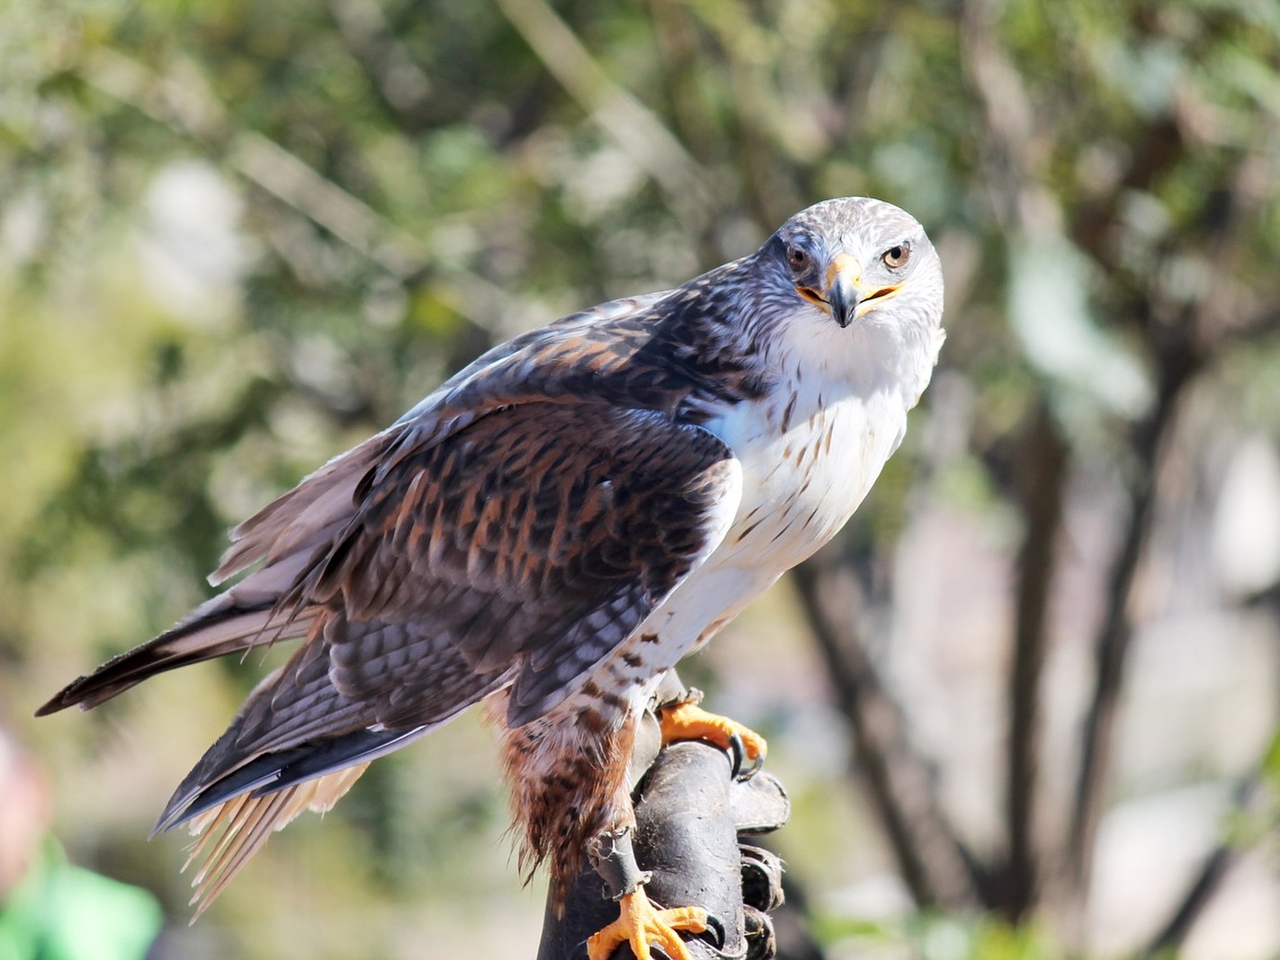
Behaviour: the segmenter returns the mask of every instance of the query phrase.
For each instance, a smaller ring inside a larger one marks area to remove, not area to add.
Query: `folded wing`
[[[722,442],[696,425],[678,422],[669,413],[545,395],[507,406],[496,406],[440,435],[406,420],[334,462],[240,528],[241,539],[219,571],[225,576],[262,557],[265,565],[163,636],[69,686],[44,709],[96,704],[157,671],[245,648],[277,635],[305,637],[292,659],[258,686],[228,729],[179,787],[160,820],[160,829],[186,822],[219,835],[201,840],[197,897],[212,898],[270,834],[306,808],[327,809],[346,791],[368,762],[431,730],[495,690],[511,687],[508,723],[521,724],[540,716],[574,690],[717,545],[737,509],[741,469]]]

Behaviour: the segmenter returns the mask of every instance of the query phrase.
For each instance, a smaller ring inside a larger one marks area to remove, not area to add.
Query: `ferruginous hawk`
[[[197,895],[207,904],[269,836],[304,809],[329,809],[374,759],[407,745],[486,697],[498,722],[524,865],[549,864],[554,898],[588,861],[614,877],[634,820],[626,768],[637,724],[665,672],[705,642],[784,572],[813,553],[846,523],[903,437],[908,415],[930,379],[942,341],[943,280],[938,257],[920,224],[894,205],[862,197],[822,202],[791,217],[758,251],[670,290],[604,303],[498,345],[442,385],[392,426],[322,467],[239,527],[212,583],[253,571],[168,631],[72,683],[39,711],[95,706],[156,673],[290,637],[303,640],[291,659],[259,684],[230,726],[178,787],[157,828],[188,824],[201,837]],[[590,942],[590,956],[602,960],[626,940],[640,958],[656,943],[673,960],[689,956],[676,930],[701,931],[707,916],[696,905],[663,911],[650,905],[633,862],[617,895],[622,916]],[[661,710],[664,740],[703,738],[763,758],[765,741],[739,725],[684,702]]]

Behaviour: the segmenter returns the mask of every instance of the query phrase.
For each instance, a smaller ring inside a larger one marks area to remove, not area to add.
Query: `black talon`
[[[698,938],[711,945],[715,950],[719,951],[723,949],[727,939],[727,931],[723,922],[717,917],[709,913],[706,918],[707,929],[703,933],[699,934]]]
[[[732,778],[736,780],[743,779],[742,774],[743,767],[747,759],[744,741],[738,733],[734,732],[729,735],[727,749],[730,757]]]
[[[745,782],[755,776],[763,766],[763,758],[759,756],[751,759],[749,767],[747,763],[748,759],[745,744],[742,738],[737,732],[730,733],[727,749],[730,756],[732,778],[737,781]]]

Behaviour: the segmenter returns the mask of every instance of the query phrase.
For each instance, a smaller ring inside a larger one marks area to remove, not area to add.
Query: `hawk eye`
[[[799,271],[805,268],[809,264],[810,258],[808,253],[803,249],[797,246],[791,246],[787,252],[787,257],[789,264],[794,271]]]
[[[909,258],[910,252],[910,246],[906,242],[893,246],[882,255],[881,259],[884,264],[891,268],[899,268],[906,264]]]

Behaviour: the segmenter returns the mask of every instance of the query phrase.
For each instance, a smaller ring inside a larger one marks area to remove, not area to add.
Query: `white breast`
[[[834,401],[800,393],[774,406],[741,405],[715,427],[738,456],[743,468],[743,498],[736,518],[722,545],[710,560],[776,568],[779,574],[805,559],[834,536],[859,506],[905,432],[906,412],[898,398],[878,393],[866,398],[848,394]]]
[[[816,310],[811,318],[800,314],[779,339],[775,368],[784,374],[762,399],[733,405],[702,425],[732,449],[743,470],[741,502],[720,545],[650,616],[635,634],[657,636],[663,640],[649,665],[663,670],[703,643],[783,573],[816,552],[836,534],[856,510],[905,434],[907,412],[916,402],[936,358],[940,337],[913,356],[895,335],[883,331],[843,330]]]
[[[833,401],[801,391],[779,394],[783,402],[740,404],[705,426],[733,448],[743,469],[743,495],[736,514],[720,546],[646,621],[636,635],[657,634],[663,642],[648,666],[666,669],[707,640],[785,572],[830,540],[856,510],[905,432],[906,410],[899,396],[877,393],[865,398],[849,395]]]
[[[705,426],[732,448],[743,468],[743,497],[731,530],[709,562],[776,568],[774,577],[810,556],[837,533],[858,507],[905,434],[907,412],[917,402],[936,360],[941,333],[919,338],[902,325],[865,318],[845,330],[816,308],[804,307],[778,326],[769,363],[781,377],[761,400],[736,405]]]

